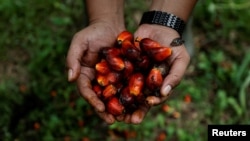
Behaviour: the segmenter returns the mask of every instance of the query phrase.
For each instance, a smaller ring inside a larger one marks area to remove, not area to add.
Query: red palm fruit
[[[132,41],[133,39],[133,34],[131,32],[124,30],[126,31],[122,31],[117,37],[117,41],[118,45],[120,45],[124,42],[123,41],[127,40]]]
[[[139,50],[134,46],[133,48],[129,48],[126,53],[126,56],[128,59],[133,61],[134,60],[140,60],[140,57],[141,51]]]
[[[130,94],[137,96],[138,95],[142,92],[143,87],[144,83],[144,76],[140,73],[136,73],[132,74],[129,80],[129,88]]]
[[[121,73],[114,71],[110,71],[106,76],[106,78],[109,84],[114,84],[120,81],[121,77]]]
[[[97,97],[101,98],[102,92],[102,87],[100,85],[96,84],[95,83],[92,87],[92,90],[96,93]]]
[[[120,94],[120,100],[122,104],[126,107],[130,105],[134,104],[134,99],[135,99],[134,95],[131,95],[130,92],[129,87],[124,87],[126,88],[123,88]]]
[[[122,42],[120,52],[121,50],[121,54],[124,56],[126,56],[127,52],[128,49],[132,47],[130,46],[134,46],[131,41],[127,40],[126,40]]]
[[[106,48],[103,48],[100,50],[100,54],[105,57],[110,56],[110,55],[113,56],[120,56],[121,54],[121,52],[119,48],[111,47],[104,47]]]
[[[118,98],[114,96],[115,97],[111,97],[107,102],[106,109],[107,107],[107,112],[115,116],[118,116],[123,114],[124,112],[125,107],[121,104]]]
[[[106,75],[103,75],[99,73],[96,74],[96,79],[97,83],[101,86],[107,86],[109,84],[109,80],[108,80]]]
[[[151,64],[148,56],[145,55],[141,57],[141,59],[136,62],[137,66],[135,66],[142,70],[147,70],[149,68],[150,64]]]
[[[113,96],[117,93],[117,90],[115,86],[111,84],[107,85],[104,89],[102,93],[102,95],[104,99],[105,100]]]
[[[150,57],[155,60],[155,61],[160,62],[164,60],[170,56],[172,52],[171,48],[169,47],[160,47],[156,48],[151,48],[147,50],[147,53],[149,56]]]
[[[122,104],[123,104],[125,108],[125,112],[128,113],[133,113],[138,107],[138,101],[137,103],[135,99],[139,96],[137,96],[131,95],[129,89],[129,87],[127,86],[124,88],[123,88],[120,94],[120,95],[119,99]]]
[[[128,60],[124,60],[125,66],[125,67],[123,71],[123,76],[124,78],[128,78],[133,72],[134,71],[134,67],[132,63]]]
[[[149,38],[144,38],[140,40],[140,46],[142,50],[146,51],[151,48],[156,48],[161,46],[159,43],[154,40],[153,40]]]
[[[158,68],[154,67],[153,67],[149,73],[146,79],[146,86],[151,90],[159,89],[161,86],[163,82],[163,77],[161,72]]]
[[[128,40],[124,40],[122,44],[121,51],[121,52],[123,55],[124,56],[130,60],[135,60],[139,59],[140,55],[140,48],[137,48],[132,42]]]
[[[104,59],[103,59],[95,65],[95,68],[98,73],[102,74],[106,74],[110,72],[110,69],[106,60]]]
[[[122,71],[125,67],[125,65],[123,59],[120,57],[111,55],[107,55],[109,56],[106,56],[106,59],[111,68],[112,69],[116,71]]]

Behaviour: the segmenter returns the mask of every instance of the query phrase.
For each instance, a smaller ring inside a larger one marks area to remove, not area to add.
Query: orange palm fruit
[[[149,56],[150,57],[156,61],[159,62],[163,61],[171,55],[172,51],[170,47],[159,47],[157,48],[151,48],[146,51]]]
[[[142,50],[146,51],[151,48],[156,48],[161,46],[158,42],[149,38],[144,38],[139,41],[140,42],[140,46]]]
[[[132,74],[129,80],[129,88],[130,94],[137,96],[138,95],[141,93],[144,85],[144,76],[140,73],[135,73],[133,74]]]
[[[104,99],[105,100],[111,97],[112,96],[114,96],[117,92],[117,90],[115,86],[111,84],[107,85],[104,89],[102,93],[102,95]]]
[[[123,76],[124,78],[128,78],[133,72],[134,70],[134,66],[130,61],[126,59],[127,60],[124,60],[125,67],[123,71]]]
[[[146,79],[146,86],[151,90],[155,90],[160,88],[163,82],[163,77],[161,72],[158,68],[154,67],[150,70],[150,71]]]
[[[107,112],[115,116],[118,116],[123,114],[125,109],[125,108],[122,104],[117,97],[111,97],[107,102],[106,106]]]
[[[109,80],[107,79],[106,75],[103,75],[99,73],[96,74],[96,79],[97,83],[101,86],[107,86],[109,84]]]
[[[139,48],[140,50],[140,44],[141,38],[140,37],[136,37],[134,40],[134,43],[135,47]]]
[[[110,72],[110,69],[106,60],[104,59],[103,59],[95,65],[95,68],[98,73],[102,74],[106,74]]]
[[[106,60],[112,69],[116,71],[122,71],[125,67],[125,65],[123,59],[120,57],[111,55],[107,55],[109,56],[106,56]]]
[[[135,46],[132,42],[128,40],[124,40],[122,44],[121,51],[121,52],[124,56],[130,60],[136,60],[140,58],[140,53],[141,53],[140,49]]]
[[[133,34],[131,32],[124,30],[126,31],[122,31],[117,37],[117,41],[118,45],[120,45],[124,42],[123,41],[127,40],[132,41],[133,39]]]

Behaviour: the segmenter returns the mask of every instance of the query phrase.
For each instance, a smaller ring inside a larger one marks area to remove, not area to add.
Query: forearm
[[[103,22],[111,22],[115,24],[116,25],[124,25],[124,12],[123,14],[124,6],[124,0],[86,0],[86,4],[89,20],[90,23],[102,21]]]
[[[164,11],[165,12],[171,13],[179,17],[186,22],[188,20],[197,1],[198,0],[152,0],[151,7],[150,5],[150,10]]]

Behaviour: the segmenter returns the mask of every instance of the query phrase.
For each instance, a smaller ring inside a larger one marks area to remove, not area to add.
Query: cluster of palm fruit
[[[140,39],[134,37],[132,33],[128,31],[122,31],[117,37],[115,46],[102,48],[99,53],[100,53],[100,60],[95,66],[96,76],[92,83],[92,88],[97,95],[106,105],[106,111],[116,116],[126,113],[130,113],[137,109],[138,105],[144,102],[147,96],[152,95],[159,96],[159,90],[163,82],[164,77],[167,75],[168,71],[166,64],[166,59],[171,55],[172,51],[170,47],[162,46],[157,42],[149,38],[144,38]]]

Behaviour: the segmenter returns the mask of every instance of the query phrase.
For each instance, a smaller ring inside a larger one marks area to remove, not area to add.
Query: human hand
[[[105,107],[104,103],[100,100],[92,89],[91,82],[95,77],[95,72],[94,67],[98,60],[98,53],[101,48],[113,46],[116,38],[119,33],[124,30],[124,27],[115,25],[113,22],[107,22],[102,21],[98,22],[94,22],[74,35],[67,55],[68,79],[71,82],[76,81],[78,89],[81,95],[86,101],[92,105],[99,116],[107,123],[111,124],[115,122],[115,117],[105,111]]]
[[[158,105],[164,102],[172,91],[172,89],[176,87],[180,82],[183,76],[190,61],[190,57],[185,47],[185,45],[183,45],[176,47],[172,47],[172,55],[167,59],[169,60],[165,63],[171,68],[169,68],[169,72],[167,76],[165,77],[164,81],[160,90],[161,96],[159,97],[153,96],[149,96],[146,98],[146,102],[142,105],[140,105],[138,109],[134,112],[132,114],[128,114],[117,117],[118,122],[119,121],[123,121],[127,123],[137,123],[135,124],[141,123],[149,110],[151,106]],[[154,25],[142,24],[137,30],[134,35],[134,37],[145,38],[149,38],[154,40],[158,42],[162,45],[165,46],[169,46],[173,39],[180,37],[178,33],[172,29],[158,25]]]

